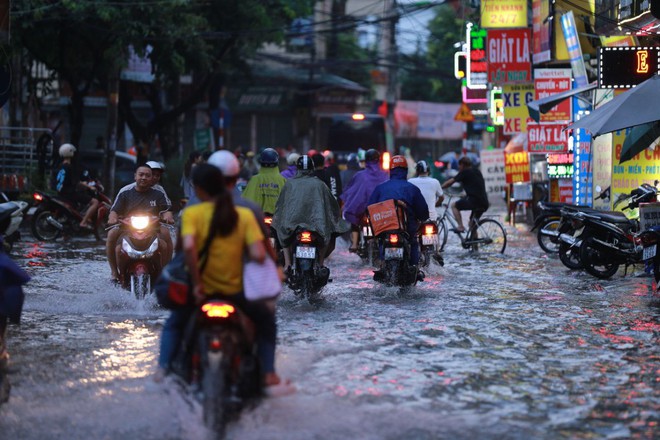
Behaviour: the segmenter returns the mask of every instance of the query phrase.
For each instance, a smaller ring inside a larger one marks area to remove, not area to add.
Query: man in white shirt
[[[436,179],[429,176],[430,170],[428,164],[422,160],[416,163],[416,170],[417,176],[408,180],[411,183],[419,188],[428,206],[429,212],[429,219],[433,220],[437,220],[437,214],[436,207],[441,205],[441,204],[444,199],[444,194],[440,182]]]

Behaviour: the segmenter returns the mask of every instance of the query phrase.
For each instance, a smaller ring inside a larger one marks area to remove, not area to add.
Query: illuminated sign
[[[563,179],[572,178],[573,174],[573,153],[563,153],[559,154],[547,154],[548,174],[549,179]]]
[[[486,49],[487,31],[471,23],[466,23],[467,33],[467,87],[473,89],[483,89],[487,88],[488,81],[487,74],[487,60]]]
[[[656,74],[660,71],[660,47],[644,47],[637,46],[633,47],[599,47],[598,62],[599,69],[598,82],[598,88],[632,88]]]
[[[466,77],[467,52],[456,52],[454,56],[454,72],[455,78],[460,80]]]
[[[480,5],[481,26],[484,28],[513,28],[518,27],[523,28],[528,26],[527,17],[527,0],[481,0]]]
[[[490,92],[490,101],[489,103],[490,115],[493,125],[504,125],[504,102],[502,96],[502,92],[501,88],[493,88]]]

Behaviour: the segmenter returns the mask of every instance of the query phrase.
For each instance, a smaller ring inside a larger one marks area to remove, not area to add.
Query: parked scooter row
[[[28,203],[23,201],[10,201],[4,193],[0,192],[0,234],[3,238],[3,250],[8,254],[12,249],[14,244],[20,237],[19,227],[26,213],[28,207]]]

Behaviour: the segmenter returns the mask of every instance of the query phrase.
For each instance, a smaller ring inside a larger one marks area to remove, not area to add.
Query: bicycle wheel
[[[476,227],[472,229],[470,236],[465,243],[471,245],[472,249],[480,252],[481,253],[504,253],[507,241],[505,229],[499,222],[493,219],[480,219]]]
[[[447,225],[445,221],[441,219],[438,223],[438,231],[437,235],[438,239],[438,252],[443,251],[448,239],[448,230]]]

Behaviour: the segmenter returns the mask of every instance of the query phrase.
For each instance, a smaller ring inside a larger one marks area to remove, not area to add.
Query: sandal
[[[358,247],[349,247],[348,251],[350,252],[348,253],[357,253],[359,249]]]

